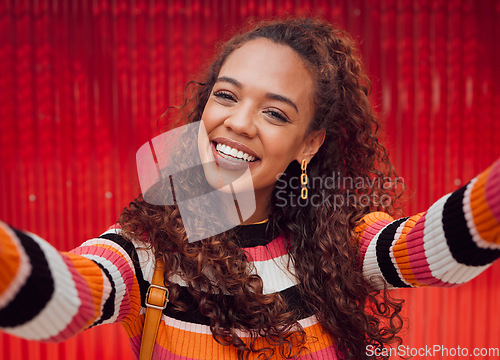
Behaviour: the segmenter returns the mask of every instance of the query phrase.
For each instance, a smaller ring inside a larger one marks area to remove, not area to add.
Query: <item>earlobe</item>
[[[306,159],[308,163],[314,156],[318,151],[322,145],[325,139],[326,133],[326,129],[320,129],[309,134],[305,140],[303,144],[302,148],[296,160],[300,163],[304,159]]]

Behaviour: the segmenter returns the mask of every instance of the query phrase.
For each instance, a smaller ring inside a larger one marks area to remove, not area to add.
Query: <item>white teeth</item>
[[[254,161],[256,158],[240,150],[235,149],[230,147],[230,146],[222,144],[217,144],[216,146],[216,150],[221,153],[232,156],[236,158],[242,159],[249,162]]]

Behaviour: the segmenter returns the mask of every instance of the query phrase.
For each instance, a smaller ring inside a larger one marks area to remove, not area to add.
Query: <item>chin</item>
[[[203,168],[206,180],[210,186],[219,191],[226,193],[239,193],[254,192],[253,182],[250,168],[242,171],[229,171],[222,168],[214,162],[209,162],[207,163],[203,163]]]

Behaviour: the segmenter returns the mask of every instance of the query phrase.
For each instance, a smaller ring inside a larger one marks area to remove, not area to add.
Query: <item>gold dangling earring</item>
[[[301,198],[304,200],[306,200],[308,196],[308,190],[306,186],[308,183],[308,177],[306,172],[307,164],[307,160],[305,159],[303,159],[301,165],[301,167],[302,173],[300,177],[301,187],[302,185],[301,192]]]

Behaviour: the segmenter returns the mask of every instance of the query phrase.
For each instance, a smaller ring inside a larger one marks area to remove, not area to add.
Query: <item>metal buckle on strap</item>
[[[146,307],[150,307],[159,310],[164,310],[166,307],[169,301],[169,292],[168,288],[161,286],[153,284],[151,284],[147,292],[145,302]],[[159,306],[152,304],[149,303],[149,297],[151,288],[156,288],[165,292],[165,298],[163,306]]]

